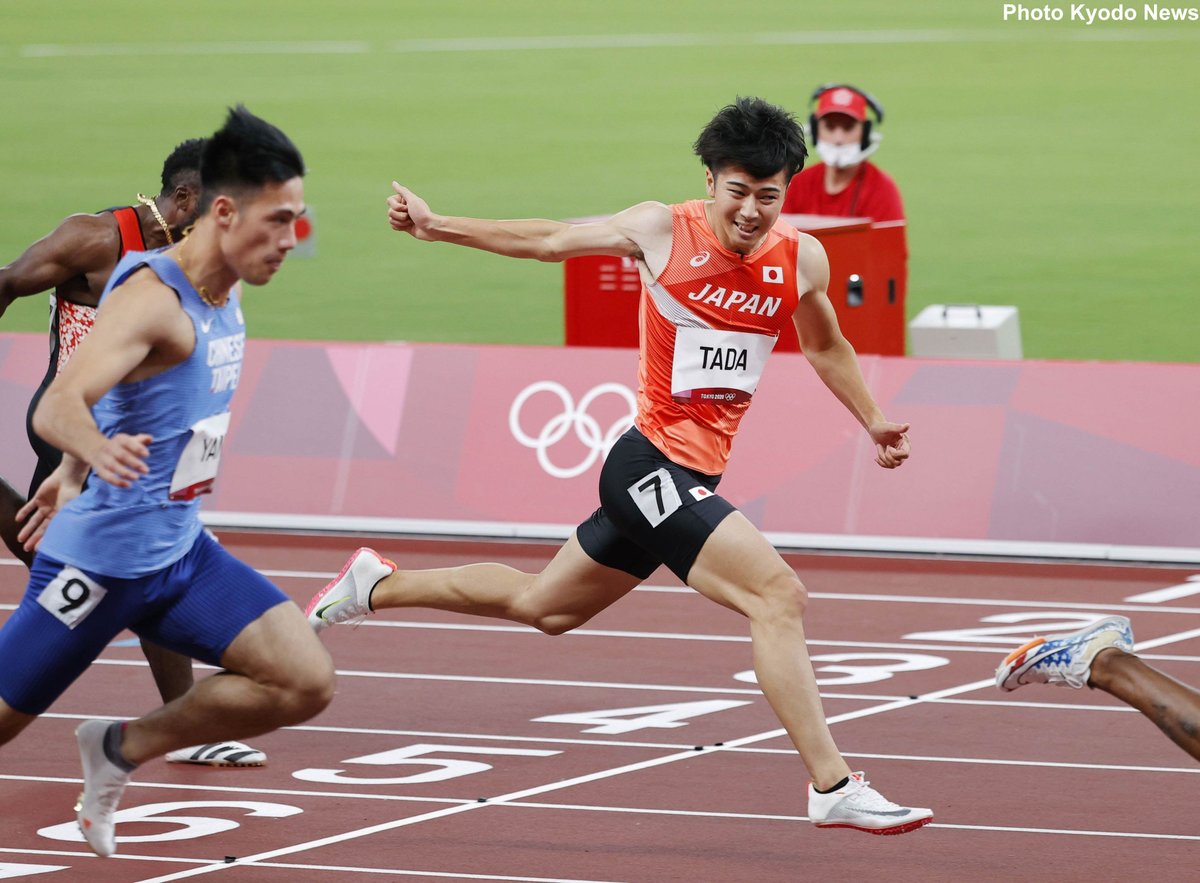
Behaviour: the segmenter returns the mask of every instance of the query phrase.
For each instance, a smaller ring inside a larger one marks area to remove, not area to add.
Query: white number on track
[[[906,640],[963,642],[968,643],[1006,645],[1017,644],[1036,635],[1051,633],[1075,631],[1103,617],[1101,613],[1062,611],[1036,611],[997,614],[981,618],[980,622],[1005,623],[1010,625],[919,632],[903,635]]]
[[[20,863],[0,862],[0,879],[11,879],[44,874],[67,869],[71,866],[45,865],[36,865]]]
[[[1129,603],[1137,603],[1156,604],[1176,600],[1194,595],[1200,594],[1200,574],[1195,574],[1187,577],[1183,583],[1126,597],[1124,600]]]
[[[178,816],[168,814],[180,810],[231,808],[245,810],[245,815],[268,818],[282,818],[299,814],[304,811],[297,807],[283,804],[248,801],[186,801],[156,803],[120,809],[113,816],[119,832],[121,823],[131,822],[160,824],[177,826],[173,830],[138,836],[116,836],[117,843],[162,842],[195,839],[225,832],[239,827],[240,823],[232,819],[197,816]],[[75,820],[67,823],[42,828],[37,833],[49,839],[70,842],[85,842]]]
[[[293,777],[305,781],[321,783],[386,784],[416,784],[443,781],[486,771],[493,767],[489,764],[477,761],[453,759],[434,759],[426,756],[438,752],[464,755],[546,757],[562,753],[558,751],[508,748],[474,747],[427,744],[417,744],[347,759],[342,763],[378,766],[415,766],[434,767],[425,771],[397,777],[359,777],[346,775],[344,770],[309,768],[294,772]]]
[[[650,728],[675,728],[685,726],[690,718],[752,704],[748,701],[720,700],[702,701],[557,714],[534,718],[534,722],[566,723],[590,726],[582,732],[612,735],[622,734]]]
[[[817,677],[816,682],[821,686],[875,683],[892,678],[896,673],[927,670],[949,665],[949,660],[942,657],[923,654],[888,653],[860,653],[826,654],[811,657]],[[736,680],[751,683],[758,683],[753,669],[733,675]]]

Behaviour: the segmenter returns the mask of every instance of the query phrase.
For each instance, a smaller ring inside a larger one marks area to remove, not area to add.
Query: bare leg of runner
[[[134,765],[197,742],[214,742],[251,737],[308,719],[321,711],[333,697],[333,662],[316,639],[299,609],[291,604],[278,604],[241,631],[220,660],[229,671],[199,680],[184,696],[128,724],[121,747],[123,755]]]
[[[188,657],[166,649],[146,640],[141,640],[142,650],[149,664],[154,680],[164,704],[179,698],[185,694],[194,684],[192,660]]]
[[[474,564],[453,568],[418,571],[397,571],[378,582],[370,596],[372,608],[376,610],[401,607],[419,607],[505,619],[529,625],[556,636],[577,627],[633,589],[640,581],[637,577],[596,563],[581,548],[573,535],[540,574],[525,573],[497,563]]]
[[[1195,759],[1200,760],[1200,692],[1174,679],[1152,667],[1135,655],[1113,648],[1100,651],[1092,662],[1088,684],[1113,696],[1135,708],[1148,718],[1176,744]]]
[[[734,512],[723,520],[704,545],[688,576],[688,584],[709,598],[749,617],[755,669],[760,688],[788,733],[818,789],[829,788],[852,772],[836,747],[826,722],[812,665],[808,655],[802,617],[808,594],[795,574],[763,536],[740,512]]]
[[[706,542],[688,577],[688,584],[711,599],[749,617],[755,665],[760,687],[790,736],[818,788],[829,788],[851,773],[829,733],[805,642],[802,617],[806,596],[801,582],[757,529],[737,511],[726,518]],[[422,607],[507,619],[536,627],[551,635],[577,627],[630,591],[641,581],[628,574],[598,564],[585,554],[574,535],[541,574],[529,575],[500,564],[477,564],[438,570],[395,572],[379,581],[370,596],[371,608]]]
[[[19,528],[17,513],[25,501],[23,496],[2,479],[0,479],[0,538],[12,554],[24,563],[27,567],[31,565],[34,555],[26,551],[17,539]]]
[[[878,834],[901,834],[918,828],[932,820],[932,809],[904,807],[887,800],[859,773],[853,773],[839,753],[825,719],[815,676],[806,648],[802,619],[806,597],[803,585],[770,544],[739,512],[727,516],[708,538],[688,575],[688,583],[704,595],[749,617],[758,683],[796,747],[814,783],[808,787],[808,818],[819,827],[845,827]],[[502,618],[531,625],[549,634],[559,634],[577,627],[633,589],[641,579],[597,563],[587,555],[573,535],[542,573],[533,575],[494,563],[435,570],[403,572],[371,549],[356,550],[338,576],[312,598],[306,610],[310,625],[318,632],[334,624],[354,622],[374,611],[390,608],[419,607]]]

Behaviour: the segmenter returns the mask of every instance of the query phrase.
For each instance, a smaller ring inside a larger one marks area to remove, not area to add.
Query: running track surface
[[[276,883],[304,880],[735,881],[1192,880],[1200,841],[1194,801],[1200,768],[1143,718],[1100,693],[1037,687],[1002,695],[991,682],[1003,653],[1036,632],[1066,630],[1111,611],[1132,616],[1142,656],[1182,681],[1200,683],[1200,579],[1178,567],[789,555],[813,595],[806,626],[832,730],[846,758],[893,800],[936,808],[935,824],[898,838],[815,828],[805,818],[806,773],[746,672],[752,663],[745,620],[679,586],[666,571],[576,632],[555,639],[501,622],[418,611],[389,611],[355,629],[339,626],[324,638],[339,670],[337,697],[328,710],[310,723],[251,740],[270,755],[267,768],[223,771],[147,763],[126,792],[117,829],[120,853],[110,860],[93,857],[74,830],[72,805],[81,784],[72,731],[86,717],[133,717],[159,704],[145,662],[130,635],[123,635],[50,711],[3,751],[4,832],[0,839],[0,878],[35,876],[40,880],[163,881],[196,877]],[[266,572],[301,605],[337,571],[360,538],[230,534],[221,538],[234,553]],[[554,548],[532,544],[392,539],[373,542],[408,569],[495,559],[526,570],[540,568]],[[0,558],[0,617],[7,617],[24,587],[24,568]]]

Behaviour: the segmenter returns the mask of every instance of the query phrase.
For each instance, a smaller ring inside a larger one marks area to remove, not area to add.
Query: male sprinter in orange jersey
[[[866,388],[855,353],[840,331],[826,292],[829,270],[819,242],[778,221],[789,179],[801,168],[806,152],[800,128],[786,111],[757,99],[741,99],[717,113],[694,145],[705,167],[708,198],[671,206],[646,201],[599,223],[574,225],[544,220],[493,221],[437,215],[417,196],[397,183],[388,201],[391,226],[420,240],[451,242],[515,257],[554,261],[585,255],[614,255],[636,259],[643,280],[637,425],[614,445],[601,472],[599,508],[539,574],[526,574],[494,563],[408,573],[365,548],[355,553],[340,576],[313,599],[307,610],[316,629],[390,607],[423,607],[509,619],[557,635],[583,624],[665,565],[692,588],[749,618],[757,680],[809,770],[808,815],[819,827],[848,827],[880,834],[903,834],[932,820],[930,809],[901,807],[885,799],[845,763],[828,730],[806,645],[802,617],[808,599],[802,583],[753,524],[715,492],[734,436],[776,339],[788,322],[794,323],[804,352],[820,377],[871,435],[879,467],[896,468],[909,456],[908,425],[888,421]]]

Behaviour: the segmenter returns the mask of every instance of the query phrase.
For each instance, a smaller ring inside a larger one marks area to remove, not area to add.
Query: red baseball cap
[[[849,88],[842,86],[838,86],[824,91],[819,97],[815,115],[818,119],[829,113],[841,113],[846,114],[859,121],[867,121],[867,103],[863,95]]]

